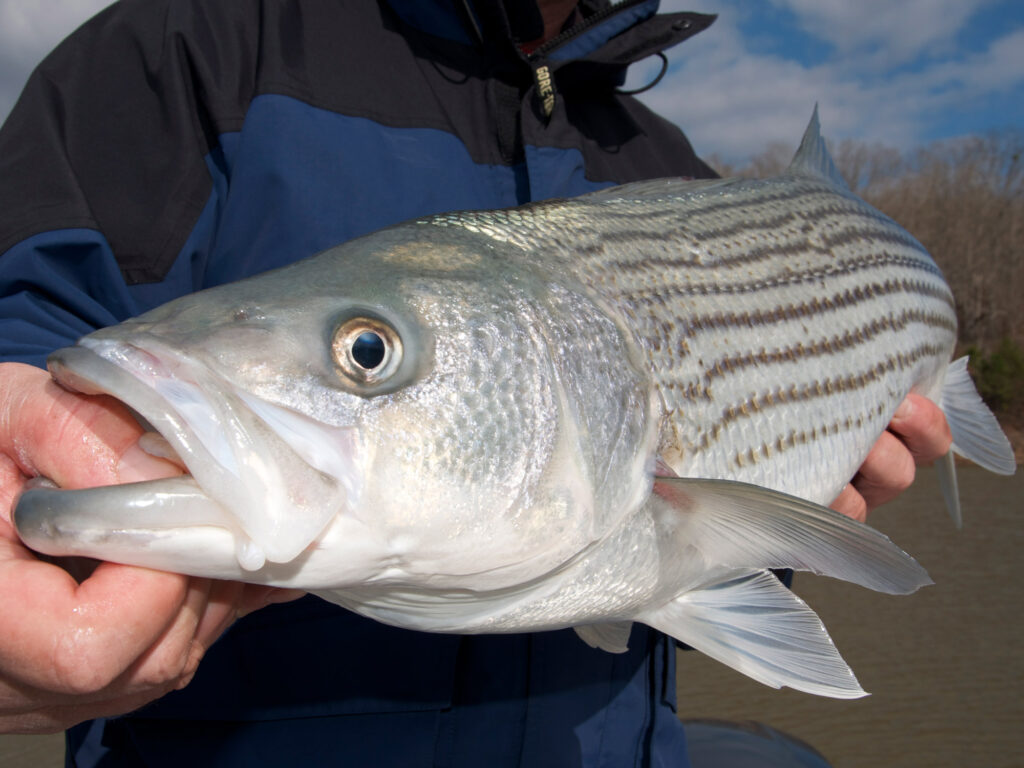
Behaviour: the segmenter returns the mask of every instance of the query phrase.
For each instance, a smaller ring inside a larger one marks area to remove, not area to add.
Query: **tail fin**
[[[956,453],[997,474],[1012,475],[1017,468],[1011,444],[1003,432],[994,416],[978,394],[967,370],[967,358],[963,357],[950,363],[942,393],[940,405],[946,416],[953,438],[952,451],[938,465],[941,486],[950,514],[958,528],[962,524],[952,452]]]

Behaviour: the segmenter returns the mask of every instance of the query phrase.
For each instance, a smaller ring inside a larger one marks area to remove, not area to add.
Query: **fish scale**
[[[120,398],[158,431],[191,476],[87,490],[32,489],[20,497],[13,523],[26,544],[50,555],[82,555],[213,578],[301,588],[373,619],[420,631],[481,633],[573,628],[586,643],[613,652],[625,651],[632,621],[644,622],[768,685],[845,698],[864,694],[813,611],[778,582],[769,568],[807,570],[900,595],[930,582],[921,567],[880,533],[823,507],[852,476],[908,391],[917,390],[943,406],[958,451],[997,473],[1014,472],[1010,445],[972,386],[963,361],[948,363],[957,331],[953,300],[935,264],[912,236],[854,196],[838,176],[820,137],[815,114],[790,169],[776,179],[644,182],[503,211],[445,213],[384,229],[274,272],[188,296],[53,353],[49,368],[64,387]],[[940,463],[943,492],[956,520],[959,515],[951,454]],[[352,344],[367,336],[384,351],[378,364],[361,363]]]
[[[678,180],[636,183],[554,204],[547,202],[514,211],[444,215],[433,220],[447,226],[458,226],[522,246],[524,258],[535,258],[534,238],[548,244],[544,259],[556,258],[619,317],[643,349],[666,415],[659,452],[678,476],[740,479],[826,503],[838,493],[910,388],[936,396],[956,338],[955,305],[938,267],[920,244],[891,220],[827,178],[795,174],[767,182],[741,180],[695,183]]]

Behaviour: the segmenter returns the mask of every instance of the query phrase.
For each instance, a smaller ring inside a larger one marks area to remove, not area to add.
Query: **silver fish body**
[[[851,194],[832,168],[814,117],[790,171],[769,181],[650,181],[510,210],[443,214],[388,228],[275,272],[188,296],[119,326],[98,331],[50,358],[53,376],[71,388],[119,396],[163,436],[190,471],[188,478],[82,491],[34,490],[24,494],[15,513],[17,530],[30,546],[52,555],[78,554],[207,576],[300,587],[383,622],[434,632],[511,632],[574,626],[588,644],[622,651],[632,620],[653,625],[768,684],[834,696],[863,694],[814,614],[766,570],[786,566],[825,573],[886,592],[910,592],[928,581],[922,569],[882,535],[823,508],[849,480],[905,395],[914,389],[944,404],[959,450],[996,471],[1013,472],[1010,447],[958,364],[948,368],[956,332],[953,299],[932,259],[907,232]]]
[[[671,180],[635,184],[538,209],[524,228],[519,211],[463,215],[451,225],[482,230],[534,252],[530,243],[543,242],[546,262],[556,253],[560,268],[575,276],[631,334],[646,360],[664,418],[658,455],[679,476],[743,480],[827,504],[847,482],[905,395],[912,389],[938,400],[956,337],[955,304],[939,270],[922,246],[902,228],[826,177],[796,174],[765,181],[692,182]]]

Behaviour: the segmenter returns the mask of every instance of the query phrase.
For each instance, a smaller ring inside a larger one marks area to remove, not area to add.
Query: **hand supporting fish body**
[[[768,568],[808,569],[886,592],[907,593],[929,582],[922,568],[881,534],[822,507],[847,483],[907,392],[918,391],[943,404],[958,450],[997,473],[1015,469],[1008,443],[974,391],[962,362],[948,365],[957,332],[952,297],[932,259],[908,233],[853,195],[835,172],[813,118],[790,170],[769,180],[644,182],[509,210],[438,215],[379,231],[280,270],[188,296],[54,353],[49,369],[69,389],[114,395],[160,433],[190,476],[82,491],[26,491],[14,516],[24,542],[49,555],[81,555],[208,577],[303,588],[364,615],[398,626],[437,632],[513,632],[572,627],[591,645],[623,651],[633,620],[655,627],[766,683],[842,698],[864,694],[813,612],[772,576]],[[946,499],[959,516],[954,489]]]

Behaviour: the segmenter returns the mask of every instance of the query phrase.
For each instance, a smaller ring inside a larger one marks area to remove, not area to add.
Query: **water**
[[[869,521],[925,565],[936,584],[908,597],[886,596],[827,578],[798,574],[794,588],[819,614],[870,697],[853,701],[836,701],[763,687],[696,653],[680,653],[678,678],[681,716],[763,721],[813,744],[838,768],[918,767],[939,768],[973,766],[1016,768],[1024,766],[1024,627],[1020,554],[1024,548],[1024,470],[1011,478],[997,477],[972,466],[958,468],[965,528],[956,532],[946,515],[933,470],[922,470],[913,488],[898,501],[874,513]]]
[[[917,484],[898,501],[872,515],[871,522],[918,559],[929,571],[936,584],[908,597],[886,596],[826,578],[798,574],[796,590],[822,617],[841,651],[872,696],[857,701],[840,701],[766,688],[697,653],[681,653],[679,668],[680,716],[762,721],[803,739],[825,754],[836,768],[974,768],[1019,768],[1024,765],[1024,614],[1020,554],[1024,547],[1024,470],[1012,478],[997,477],[974,467],[959,469],[965,529],[956,532],[946,515],[933,471],[921,470]],[[63,737],[0,736],[0,765],[10,768],[48,768],[62,765]]]

